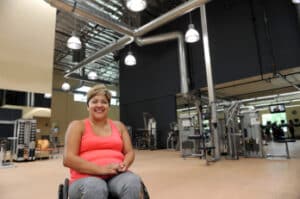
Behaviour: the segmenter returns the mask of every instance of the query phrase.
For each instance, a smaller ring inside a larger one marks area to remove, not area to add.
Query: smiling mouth
[[[94,112],[99,113],[101,113],[105,112],[105,109],[95,109]]]

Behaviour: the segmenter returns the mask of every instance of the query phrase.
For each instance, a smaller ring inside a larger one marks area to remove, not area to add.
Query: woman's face
[[[88,104],[88,110],[90,114],[90,116],[96,120],[99,120],[104,119],[107,117],[109,109],[109,103],[106,97],[102,94],[98,94],[91,98]]]

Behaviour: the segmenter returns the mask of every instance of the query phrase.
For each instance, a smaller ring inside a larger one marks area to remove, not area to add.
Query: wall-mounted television
[[[273,105],[269,105],[269,109],[270,113],[276,113],[285,112],[285,105],[283,104],[277,104]]]

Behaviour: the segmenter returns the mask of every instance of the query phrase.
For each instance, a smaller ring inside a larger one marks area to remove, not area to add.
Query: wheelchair
[[[63,184],[59,184],[58,191],[58,199],[68,199],[69,183],[69,179],[67,178],[66,177]],[[142,189],[141,199],[150,199],[150,197],[147,189],[143,182],[144,181],[141,181]],[[110,195],[109,195],[108,199],[119,199],[114,197]]]

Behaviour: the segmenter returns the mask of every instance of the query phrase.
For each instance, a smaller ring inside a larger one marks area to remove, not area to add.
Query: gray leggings
[[[97,177],[88,177],[80,179],[74,182],[70,186],[69,191],[69,195],[70,199],[107,199],[109,194],[120,199],[139,199],[141,190],[141,181],[140,177],[135,174],[131,172],[127,171],[128,172],[121,173],[107,180],[102,179]]]

